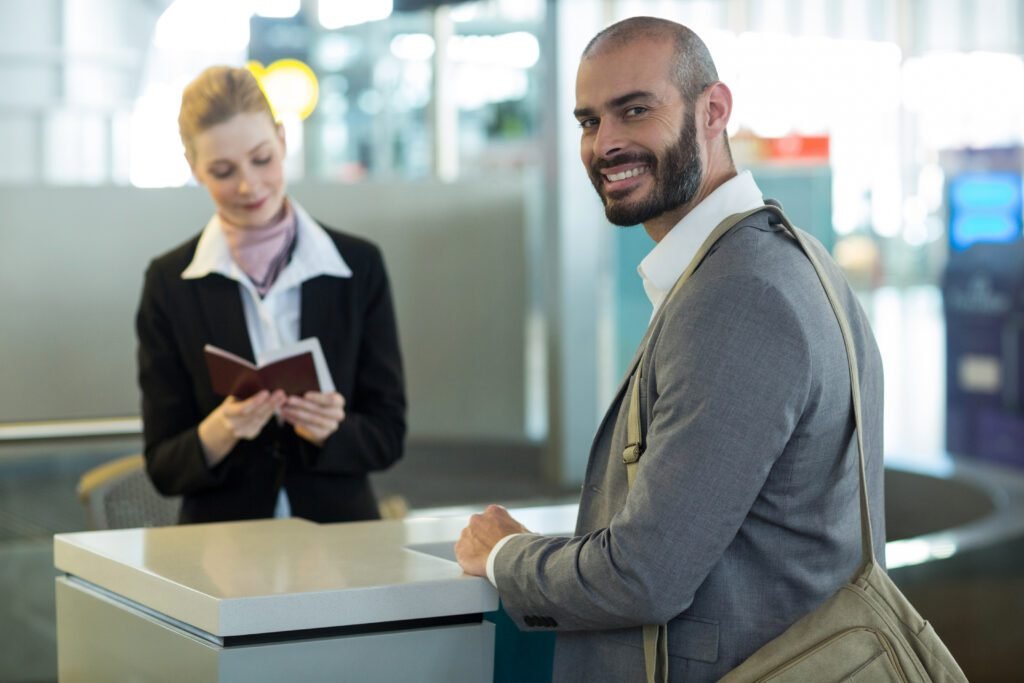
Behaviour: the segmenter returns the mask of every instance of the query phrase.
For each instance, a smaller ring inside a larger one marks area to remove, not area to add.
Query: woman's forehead
[[[235,115],[226,121],[215,125],[197,134],[193,142],[197,158],[205,158],[209,159],[242,157],[258,150],[264,143],[276,140],[276,126],[264,112],[249,113],[245,112]]]

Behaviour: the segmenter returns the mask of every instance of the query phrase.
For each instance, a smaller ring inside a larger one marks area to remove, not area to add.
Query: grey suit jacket
[[[858,466],[847,361],[838,324],[810,262],[768,212],[759,212],[724,235],[649,331],[650,347],[642,370],[641,415],[647,446],[630,492],[621,455],[626,442],[625,381],[595,436],[583,489],[575,538],[559,538],[525,535],[514,537],[495,555],[495,579],[506,611],[521,627],[557,630],[556,681],[643,681],[641,624],[668,622],[671,681],[715,681],[846,583],[860,565]],[[882,443],[883,390],[881,360],[866,317],[837,266],[820,244],[808,236],[846,309],[858,354],[872,523],[877,557],[884,558]]]

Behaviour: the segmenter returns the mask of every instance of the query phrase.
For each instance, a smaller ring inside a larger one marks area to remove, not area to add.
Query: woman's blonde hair
[[[185,148],[186,156],[190,163],[194,160],[194,140],[197,135],[241,113],[255,113],[266,112],[273,122],[273,113],[266,97],[252,72],[244,68],[225,66],[211,66],[202,71],[183,91],[178,123],[180,136]]]

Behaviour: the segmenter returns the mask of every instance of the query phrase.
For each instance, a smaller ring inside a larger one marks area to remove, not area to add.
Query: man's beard
[[[676,143],[666,151],[661,162],[650,152],[621,154],[611,159],[594,162],[588,169],[588,174],[605,207],[607,219],[612,223],[621,226],[634,226],[645,222],[688,203],[694,198],[704,177],[696,137],[695,112],[688,116],[684,116],[684,122]],[[647,173],[653,176],[654,187],[647,197],[636,201],[608,199],[603,190],[604,177],[599,170],[627,163],[642,163],[648,165]]]

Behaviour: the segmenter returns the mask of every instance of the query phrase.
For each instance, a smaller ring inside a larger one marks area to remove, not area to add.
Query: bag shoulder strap
[[[636,465],[645,448],[639,413],[639,380],[650,343],[650,338],[648,334],[644,340],[644,349],[635,367],[630,397],[627,427],[627,445],[623,453],[623,460],[627,468],[628,488],[632,487],[636,474]],[[764,206],[749,211],[728,216],[716,226],[700,246],[665,298],[647,329],[653,329],[664,314],[668,303],[701,263],[720,238],[745,219],[764,210]]]
[[[847,355],[859,462],[859,489],[861,520],[862,563],[858,574],[875,561],[869,507],[864,449],[859,373],[852,332],[842,304],[823,268],[803,234],[793,226],[779,207],[771,203],[753,210],[731,215],[722,221],[704,241],[663,302],[651,326],[663,315],[669,301],[694,272],[717,241],[734,227],[750,216],[766,210],[774,214],[799,246],[814,268],[839,325]],[[648,338],[633,376],[629,400],[627,423],[627,443],[622,456],[627,472],[627,485],[630,490],[634,485],[639,460],[646,449],[640,416],[640,391],[642,368],[651,343]],[[648,683],[654,683],[656,672],[661,673],[660,680],[667,681],[668,674],[667,643],[667,625],[645,625],[643,629],[646,677]],[[659,667],[655,664],[656,650]]]

